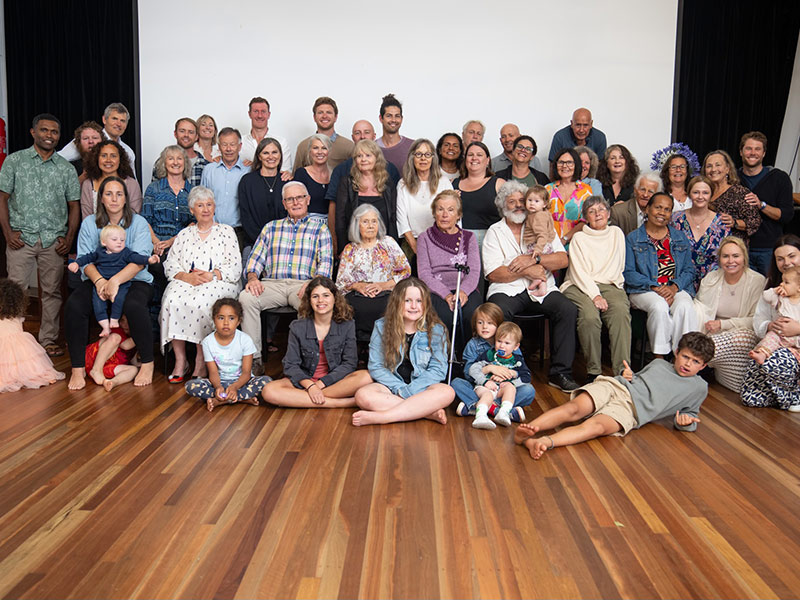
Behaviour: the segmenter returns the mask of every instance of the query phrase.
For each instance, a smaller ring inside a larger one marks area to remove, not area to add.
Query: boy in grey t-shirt
[[[698,374],[713,357],[715,348],[712,340],[700,332],[691,332],[684,335],[679,342],[673,364],[657,358],[635,375],[626,362],[622,374],[614,378],[601,376],[592,383],[572,392],[570,402],[545,412],[528,424],[519,425],[515,433],[515,442],[528,448],[531,457],[537,459],[556,446],[570,445],[608,435],[624,435],[633,429],[673,414],[675,428],[685,431],[694,431],[699,423],[698,415],[700,406],[707,396],[707,384]],[[566,423],[581,420],[580,424],[565,428],[553,434],[534,437],[539,431],[552,429]]]

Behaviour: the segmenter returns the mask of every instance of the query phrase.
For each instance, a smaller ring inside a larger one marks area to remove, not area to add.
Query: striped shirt
[[[332,242],[329,230],[324,220],[306,215],[297,221],[287,218],[271,221],[264,226],[254,245],[246,266],[246,274],[253,273],[271,279],[292,279],[307,280],[319,275],[331,277],[333,262]]]

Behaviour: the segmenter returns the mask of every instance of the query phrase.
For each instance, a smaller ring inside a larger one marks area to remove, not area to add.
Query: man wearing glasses
[[[244,165],[240,155],[242,147],[241,133],[236,129],[229,127],[225,127],[218,133],[218,144],[221,154],[221,161],[208,163],[203,169],[200,184],[212,190],[216,206],[215,219],[219,222],[233,227],[238,239],[240,252],[244,248],[245,235],[242,227],[238,199],[238,188],[240,179],[249,171]]]
[[[252,338],[256,346],[253,371],[257,373],[263,369],[260,358],[262,348],[260,311],[288,306],[298,309],[308,281],[317,276],[332,277],[333,251],[330,232],[324,220],[309,216],[308,211],[310,197],[304,184],[297,182],[288,182],[282,189],[283,204],[288,216],[282,219],[276,219],[266,224],[257,238],[245,268],[247,283],[239,298],[243,308],[242,330]]]
[[[551,143],[549,154],[550,163],[554,160],[556,153],[560,150],[577,146],[586,146],[590,148],[600,157],[604,155],[607,144],[605,133],[593,127],[592,113],[587,108],[579,108],[574,111],[570,125],[556,132]]]

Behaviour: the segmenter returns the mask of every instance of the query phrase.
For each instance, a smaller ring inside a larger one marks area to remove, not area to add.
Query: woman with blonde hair
[[[196,121],[198,139],[194,146],[194,150],[202,155],[208,162],[219,160],[221,156],[217,143],[217,138],[218,128],[216,122],[212,116],[207,114],[202,114]]]
[[[364,139],[356,143],[353,152],[353,165],[346,179],[339,184],[337,194],[334,228],[339,252],[343,250],[348,238],[347,231],[353,213],[359,205],[367,203],[375,206],[386,225],[388,234],[397,241],[397,200],[396,187],[391,183],[386,167],[386,161],[381,150],[373,140]]]
[[[357,426],[408,421],[427,418],[446,425],[447,419],[444,409],[454,398],[453,388],[441,382],[446,378],[448,341],[446,330],[432,306],[428,288],[421,280],[412,277],[399,282],[393,290],[388,303],[385,317],[376,322],[370,342],[368,369],[375,382],[358,390],[355,397],[356,404],[362,409],[353,414],[352,423]]]
[[[707,154],[703,162],[703,174],[712,182],[712,191],[711,206],[713,210],[720,214],[721,222],[731,229],[731,234],[748,241],[750,236],[757,231],[761,223],[761,216],[758,207],[749,205],[744,198],[749,193],[748,189],[740,184],[735,166],[729,154],[723,150],[716,150]]]

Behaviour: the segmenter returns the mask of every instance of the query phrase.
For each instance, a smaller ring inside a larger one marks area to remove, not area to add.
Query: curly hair
[[[117,141],[111,140],[103,140],[97,144],[91,149],[84,167],[90,180],[99,180],[105,176],[99,166],[99,155],[103,148],[108,146],[112,146],[116,149],[119,156],[119,165],[117,169],[117,176],[124,180],[129,177],[134,178],[134,175],[127,152],[124,149]]]
[[[715,351],[715,345],[713,340],[708,335],[695,331],[684,334],[679,340],[676,354],[685,348],[705,363],[707,363],[713,359]]]
[[[301,299],[298,311],[298,317],[305,319],[314,319],[314,312],[310,303],[311,293],[318,287],[322,287],[331,292],[334,298],[334,305],[332,318],[336,323],[340,323],[353,319],[354,311],[345,298],[332,279],[324,276],[316,276],[309,281]]]
[[[27,305],[27,298],[21,286],[17,283],[7,278],[4,278],[0,280],[0,319],[7,319],[24,317]]]
[[[620,183],[621,188],[632,187],[640,172],[638,164],[636,160],[625,146],[620,144],[614,144],[607,148],[602,161],[600,162],[597,173],[597,179],[605,186],[611,186],[613,183],[612,177],[607,164],[611,153],[615,150],[619,151],[622,155],[625,161],[625,168]]]
[[[433,338],[435,326],[440,325],[446,349],[450,346],[446,334],[447,330],[432,306],[430,292],[426,284],[416,277],[410,277],[397,283],[389,298],[385,312],[383,337],[382,341],[384,366],[392,369],[399,364],[406,351],[405,331],[403,313],[403,309],[407,290],[412,287],[419,289],[422,300],[422,316],[416,321],[416,330],[420,332],[427,332],[429,348],[433,349]]]
[[[81,152],[81,137],[85,129],[91,129],[97,132],[100,136],[101,141],[104,139],[102,126],[94,121],[86,121],[77,127],[74,132],[74,143],[80,154]]]
[[[225,297],[217,299],[212,306],[212,318],[215,318],[220,311],[222,307],[227,306],[232,307],[240,322],[243,317],[243,308],[238,299],[230,297]]]

